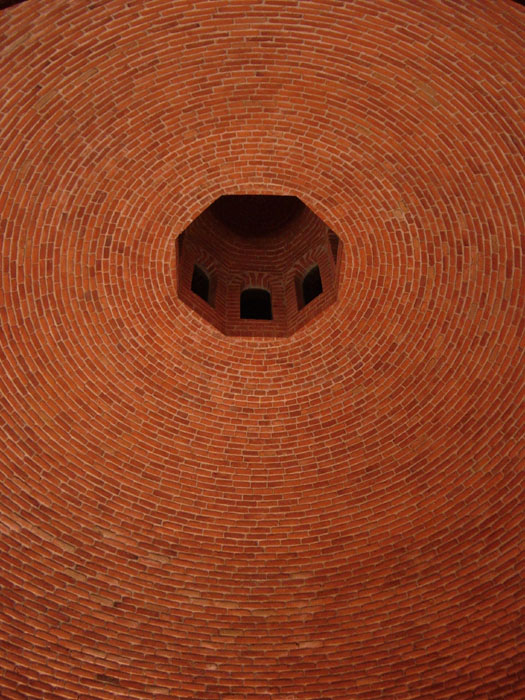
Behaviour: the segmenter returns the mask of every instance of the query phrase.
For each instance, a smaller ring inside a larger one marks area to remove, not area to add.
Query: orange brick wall
[[[525,644],[520,610],[524,603],[522,386],[523,296],[522,290],[524,9],[509,0],[31,0],[0,12],[0,446],[0,697],[12,700],[446,700],[523,700]],[[257,192],[299,196],[342,240],[338,301],[289,338],[226,337],[178,299],[176,238],[217,196]]]

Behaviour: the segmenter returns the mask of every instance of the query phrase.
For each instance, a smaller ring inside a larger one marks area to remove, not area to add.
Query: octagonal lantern
[[[324,310],[336,300],[341,251],[339,237],[296,196],[252,195],[226,195],[217,199],[180,234],[177,241],[178,294],[181,300],[227,336],[289,336]]]

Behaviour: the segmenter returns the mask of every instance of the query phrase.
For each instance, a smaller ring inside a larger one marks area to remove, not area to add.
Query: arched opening
[[[303,302],[299,303],[299,307],[305,306],[322,293],[323,289],[322,284],[319,266],[317,265],[311,268],[303,278],[301,287],[302,299],[298,300]]]
[[[334,262],[337,263],[338,252],[339,246],[339,238],[332,230],[329,234],[329,242]]]
[[[241,319],[249,319],[272,320],[272,308],[270,291],[260,288],[247,288],[241,293],[240,304],[240,315]]]
[[[210,305],[210,279],[208,275],[200,266],[195,264],[193,270],[191,285],[191,291]]]

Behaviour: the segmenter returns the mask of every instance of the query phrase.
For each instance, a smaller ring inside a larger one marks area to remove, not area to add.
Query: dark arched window
[[[307,305],[311,301],[322,293],[323,289],[322,284],[319,267],[317,265],[310,269],[303,279],[302,284],[302,297],[303,305]]]
[[[208,303],[210,303],[210,279],[206,272],[198,265],[194,265],[191,286],[191,291]]]
[[[337,263],[338,250],[339,244],[339,239],[338,237],[335,233],[331,232],[329,234],[329,242],[334,262]]]
[[[261,288],[247,288],[241,293],[240,304],[240,315],[241,319],[249,319],[272,320],[272,309],[270,292]]]

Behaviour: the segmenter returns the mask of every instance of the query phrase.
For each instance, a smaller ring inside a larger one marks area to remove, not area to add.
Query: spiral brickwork
[[[196,0],[31,0],[0,12],[0,214],[2,269],[0,296],[0,696],[11,700],[42,699],[365,700],[525,699],[523,604],[523,486],[520,342],[524,341],[520,235],[524,232],[523,159],[524,9],[510,0]],[[218,196],[238,193],[295,194],[337,233],[343,246],[337,302],[289,338],[227,338],[178,299],[175,237]]]

